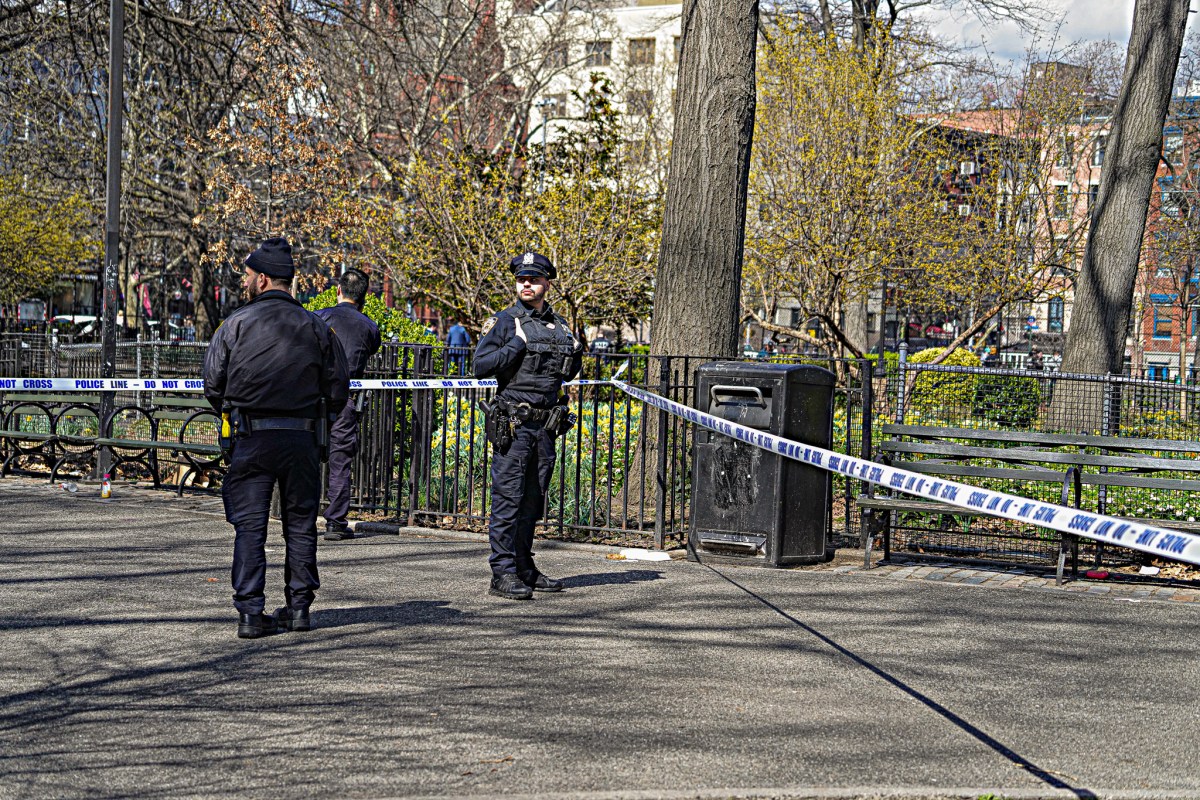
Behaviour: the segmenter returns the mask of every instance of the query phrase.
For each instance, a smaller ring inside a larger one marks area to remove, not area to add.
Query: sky
[[[1044,0],[1043,6],[1054,20],[1064,19],[1065,23],[1058,34],[1062,43],[1111,39],[1119,43],[1123,50],[1128,38],[1133,14],[1134,0]],[[986,41],[988,47],[999,59],[1019,61],[1023,57],[1029,36],[1013,24],[987,25],[966,12],[948,13],[942,11],[930,16],[936,30],[954,40],[971,46]]]

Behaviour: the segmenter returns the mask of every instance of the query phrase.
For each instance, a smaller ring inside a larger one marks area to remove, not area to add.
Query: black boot
[[[292,632],[299,631],[311,631],[311,626],[309,609],[296,609],[285,607],[280,607],[274,612],[273,617],[278,627]]]
[[[347,524],[337,522],[327,521],[325,533],[323,538],[328,541],[340,541],[354,538],[354,534]]]
[[[519,573],[519,576],[523,583],[533,591],[548,592],[558,592],[563,590],[564,586],[563,581],[551,578],[539,572],[534,571],[530,572]]]
[[[529,600],[532,596],[532,591],[516,574],[506,573],[499,576],[493,576],[488,593],[496,596],[514,600]]]
[[[272,616],[260,613],[256,614],[240,613],[237,634],[239,638],[257,638],[278,633],[276,619]]]

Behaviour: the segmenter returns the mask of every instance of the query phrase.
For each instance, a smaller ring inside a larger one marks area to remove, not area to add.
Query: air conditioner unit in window
[[[961,204],[957,206],[957,211],[959,216],[964,217],[970,216],[971,212],[971,206],[968,204]]]
[[[974,175],[976,171],[976,164],[972,161],[965,161],[959,163],[959,175],[966,176]]]

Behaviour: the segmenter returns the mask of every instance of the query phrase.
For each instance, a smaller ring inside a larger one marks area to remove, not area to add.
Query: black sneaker
[[[275,617],[261,613],[257,614],[240,613],[237,635],[240,638],[257,638],[278,633],[278,628]]]
[[[529,573],[520,573],[519,576],[523,583],[533,591],[548,592],[559,592],[563,590],[565,585],[563,581],[551,578],[539,572],[533,572]]]
[[[294,609],[286,607],[282,607],[275,610],[273,617],[278,627],[290,631],[311,631],[311,626],[309,609]]]
[[[325,532],[323,538],[328,541],[338,541],[351,539],[355,538],[352,530],[345,523],[327,522]]]
[[[527,600],[532,598],[532,590],[516,574],[506,573],[492,578],[489,590],[489,594],[512,600]]]

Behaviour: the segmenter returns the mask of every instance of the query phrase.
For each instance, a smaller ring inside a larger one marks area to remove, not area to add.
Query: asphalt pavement
[[[567,583],[567,591],[517,603],[487,596],[486,541],[447,534],[372,534],[319,547],[321,578],[312,631],[239,641],[228,579],[233,538],[217,499],[119,487],[108,502],[86,485],[75,495],[30,479],[0,479],[0,798],[183,797],[260,798],[526,797],[549,798],[1200,798],[1200,602],[1123,602],[1087,590],[1061,591],[1038,581],[937,581],[911,568],[864,572],[847,567],[788,571],[608,559],[609,548],[537,544],[539,566]],[[281,603],[283,541],[274,534],[269,543],[268,609]]]

